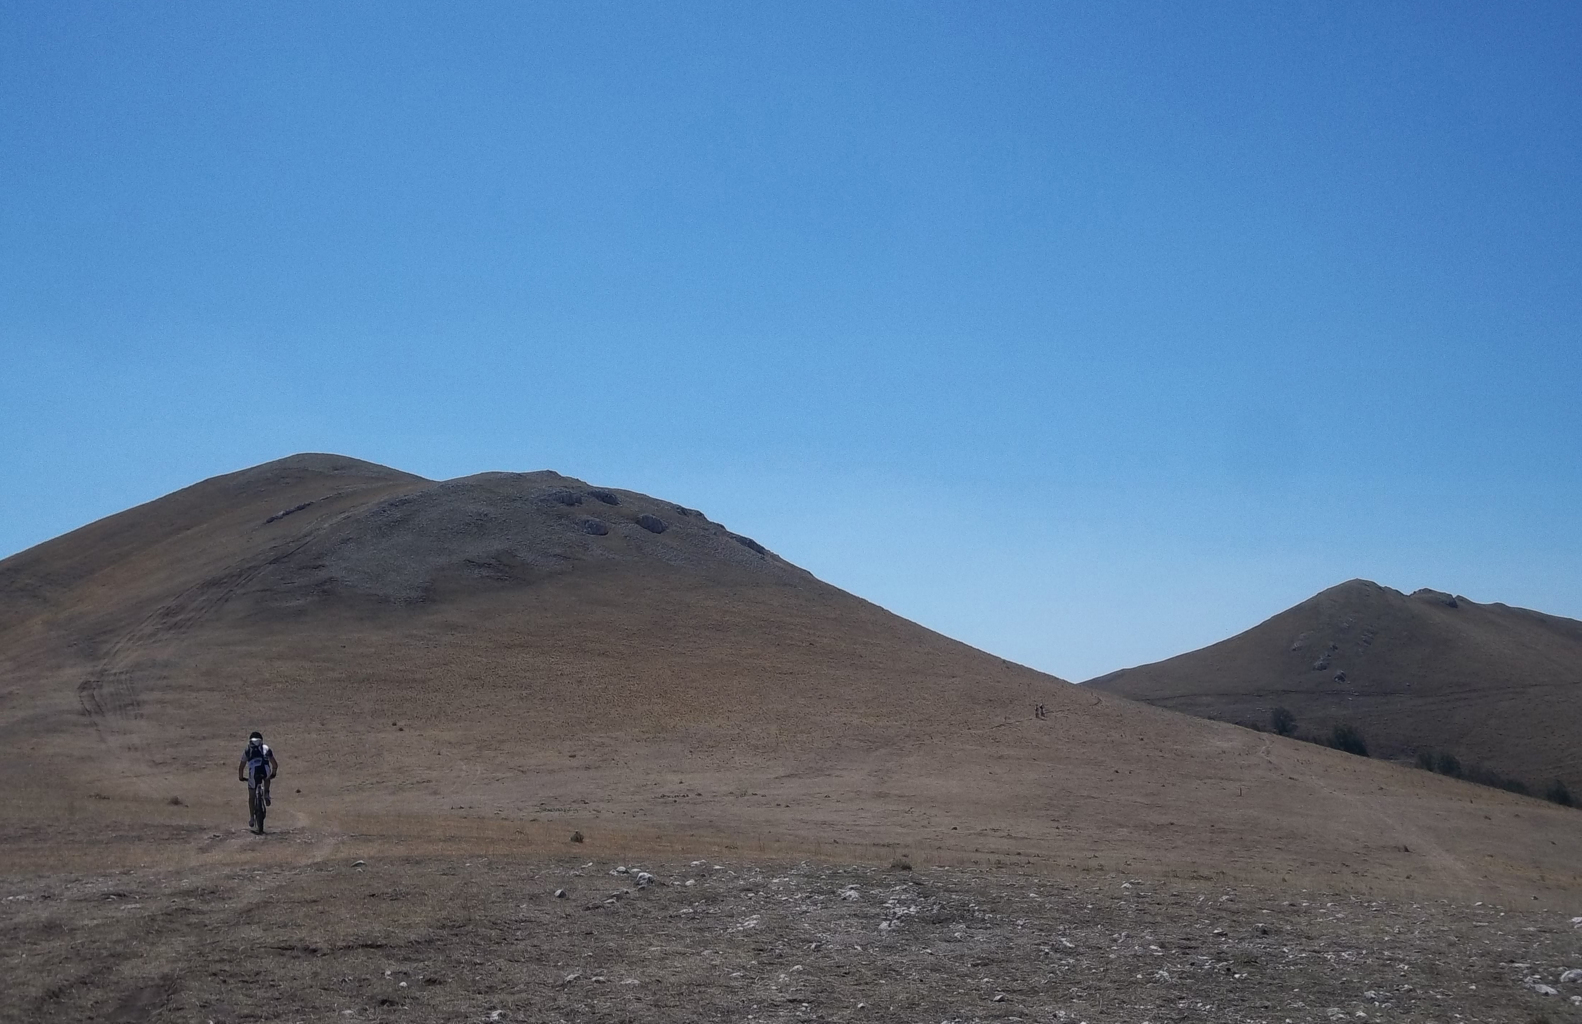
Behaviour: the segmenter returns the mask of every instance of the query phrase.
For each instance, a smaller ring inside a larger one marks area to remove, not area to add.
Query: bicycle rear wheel
[[[250,805],[254,829],[259,834],[263,834],[266,811],[262,786],[255,785],[250,788]]]

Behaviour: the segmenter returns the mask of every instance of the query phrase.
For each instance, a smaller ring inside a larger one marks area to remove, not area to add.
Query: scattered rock
[[[581,495],[566,489],[555,489],[545,493],[545,499],[566,506],[574,506],[581,505],[583,500]]]
[[[1333,676],[1335,682],[1344,683],[1348,680],[1344,671],[1339,671]]]
[[[1554,987],[1541,983],[1537,983],[1530,986],[1531,990],[1540,995],[1547,996],[1556,996],[1560,994]]]
[[[276,522],[288,516],[305,509],[311,506],[314,502],[308,501],[270,516],[265,521],[266,525]]]
[[[609,529],[607,525],[598,519],[592,518],[588,518],[583,521],[582,528],[584,533],[596,536],[604,536],[609,533]]]
[[[646,888],[654,882],[653,876],[649,873],[644,871],[639,871],[636,877],[636,883],[639,888]]]
[[[1571,969],[1562,973],[1559,979],[1560,983],[1565,984],[1570,984],[1575,983],[1582,984],[1582,969]]]
[[[362,860],[355,860],[351,866],[354,867],[362,867],[366,866],[366,861]]]
[[[588,496],[607,505],[616,506],[620,505],[621,503],[617,495],[607,490],[599,489],[591,489],[586,492]]]
[[[667,525],[663,520],[656,516],[645,513],[638,516],[636,520],[637,524],[643,528],[655,534],[662,534],[667,529]]]
[[[563,899],[567,898],[567,892],[564,888],[560,888],[554,891],[554,897],[558,899]]]

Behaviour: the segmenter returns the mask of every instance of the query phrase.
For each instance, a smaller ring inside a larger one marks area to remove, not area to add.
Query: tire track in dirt
[[[139,690],[139,677],[147,673],[147,666],[142,663],[149,648],[161,641],[177,639],[217,609],[270,565],[271,561],[245,567],[206,581],[185,591],[147,616],[112,645],[98,668],[78,684],[77,692],[82,711],[94,725],[102,740],[110,742],[112,738],[128,741],[126,726],[132,721],[144,717]]]
[[[148,674],[145,654],[157,643],[177,640],[207,618],[269,568],[291,557],[325,532],[350,516],[353,510],[348,510],[317,524],[283,544],[277,544],[261,560],[245,562],[186,589],[139,621],[133,628],[113,642],[98,667],[76,686],[80,707],[103,742],[120,741],[130,752],[139,749],[127,730],[129,723],[143,717],[138,677]]]

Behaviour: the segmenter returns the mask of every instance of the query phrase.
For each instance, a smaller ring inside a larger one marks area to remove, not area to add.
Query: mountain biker
[[[262,734],[255,730],[250,734],[248,742],[238,766],[239,781],[248,782],[250,786],[261,780],[263,785],[265,806],[270,804],[270,782],[274,776],[278,774],[278,762],[272,749],[263,742]],[[262,779],[258,778],[261,769]]]

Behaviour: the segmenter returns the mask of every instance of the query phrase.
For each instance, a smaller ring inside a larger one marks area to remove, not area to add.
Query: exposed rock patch
[[[728,536],[736,542],[760,555],[765,555],[767,552],[765,547],[751,538],[746,536],[728,532]]]
[[[307,501],[290,508],[286,509],[268,517],[265,521],[266,525],[279,521],[293,514],[306,509],[315,503],[312,501]]]

